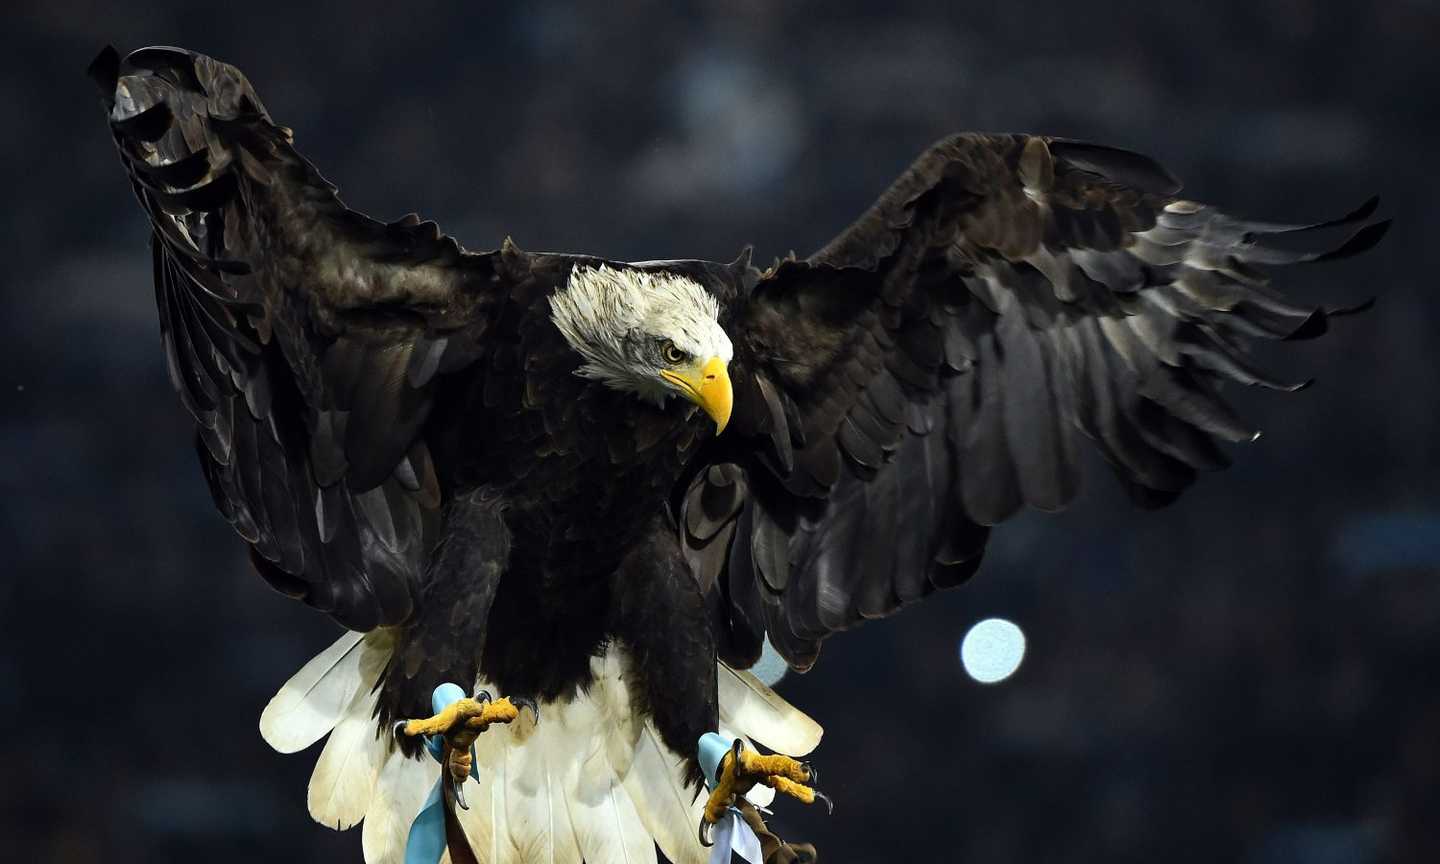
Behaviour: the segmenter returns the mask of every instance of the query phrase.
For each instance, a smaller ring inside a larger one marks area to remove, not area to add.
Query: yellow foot
[[[461,698],[430,718],[396,722],[394,729],[395,736],[427,737],[437,735],[444,739],[446,755],[445,761],[456,802],[464,809],[468,809],[463,796],[463,784],[472,767],[472,746],[476,738],[491,725],[497,723],[508,724],[517,718],[521,709],[529,709],[538,724],[538,708],[533,700],[504,698],[492,701],[488,692],[480,691],[472,698]]]
[[[462,745],[467,748],[481,732],[494,723],[509,723],[518,717],[520,708],[528,708],[539,718],[535,703],[529,700],[513,700],[506,698],[492,701],[487,693],[482,691],[473,698],[460,699],[448,706],[440,713],[424,719],[404,721],[397,725],[396,732],[411,736],[442,735],[455,747],[459,738],[467,738]]]
[[[780,754],[762,755],[748,749],[737,739],[731,751],[722,758],[717,783],[706,803],[704,813],[705,822],[712,825],[718,822],[728,808],[758,783],[762,784],[807,804],[820,800],[833,810],[831,799],[811,786],[815,781],[817,775],[810,766]]]

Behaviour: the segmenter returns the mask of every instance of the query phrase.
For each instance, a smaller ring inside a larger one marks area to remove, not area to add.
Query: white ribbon
[[[732,852],[750,864],[764,864],[759,838],[743,819],[737,810],[730,808],[715,827],[714,842],[709,860],[710,864],[732,864]]]

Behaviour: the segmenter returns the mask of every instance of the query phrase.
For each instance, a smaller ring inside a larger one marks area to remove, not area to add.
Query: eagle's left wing
[[[1225,380],[1291,390],[1251,367],[1244,356],[1248,339],[1304,339],[1325,333],[1329,311],[1292,305],[1270,289],[1263,267],[1348,256],[1375,245],[1388,223],[1367,224],[1329,251],[1288,251],[1279,236],[1366,222],[1376,202],[1330,223],[1286,225],[1241,220],[1176,196],[1180,184],[1149,158],[1112,148],[1031,136],[959,135],[931,147],[857,222],[810,259],[782,261],[726,310],[736,343],[734,435],[721,436],[681,496],[681,533],[695,573],[711,594],[726,660],[743,665],[757,657],[763,633],[797,669],[813,663],[823,637],[962,581],[977,568],[990,528],[1027,504],[1046,511],[1063,508],[1077,492],[1080,438],[1090,438],[1140,504],[1157,507],[1174,499],[1202,472],[1228,464],[1219,442],[1247,442],[1258,435],[1219,397],[1214,384]]]

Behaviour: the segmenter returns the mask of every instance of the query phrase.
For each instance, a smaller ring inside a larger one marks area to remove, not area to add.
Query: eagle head
[[[662,407],[671,395],[680,396],[700,407],[716,423],[717,433],[723,431],[731,414],[733,395],[727,367],[733,355],[733,344],[718,322],[719,306],[716,298],[694,280],[672,272],[603,265],[574,267],[564,288],[550,297],[551,319],[572,348],[585,359],[576,374],[637,395]]]

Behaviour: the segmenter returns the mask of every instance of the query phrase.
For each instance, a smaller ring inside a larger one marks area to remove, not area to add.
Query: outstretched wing
[[[292,146],[290,131],[273,123],[244,76],[231,66],[180,49],[152,48],[133,52],[123,62],[108,48],[90,68],[105,97],[114,139],[136,194],[151,221],[155,284],[165,351],[173,384],[197,425],[197,450],[217,506],[251,547],[253,562],[270,584],[357,630],[399,623],[410,616],[425,555],[435,540],[445,487],[424,432],[438,380],[478,359],[486,329],[503,300],[496,255],[468,254],[431,224],[413,219],[384,225],[344,207],[331,187]]]
[[[1180,184],[1149,158],[1116,149],[1040,137],[959,135],[931,147],[857,222],[809,260],[781,262],[730,308],[730,332],[737,334],[735,436],[694,476],[682,499],[682,532],[695,570],[713,593],[730,660],[743,665],[757,654],[764,633],[797,668],[812,664],[824,636],[956,584],[975,572],[991,527],[1023,507],[1060,510],[1078,491],[1081,437],[1090,438],[1140,504],[1158,507],[1176,498],[1198,475],[1228,463],[1220,443],[1252,440],[1257,434],[1219,397],[1215,384],[1224,380],[1288,390],[1301,387],[1273,381],[1245,361],[1248,340],[1317,337],[1338,312],[1292,305],[1270,288],[1263,267],[1351,256],[1377,243],[1388,223],[1366,224],[1329,251],[1294,251],[1313,231],[1365,223],[1376,201],[1330,223],[1287,225],[1241,220],[1176,196]]]

